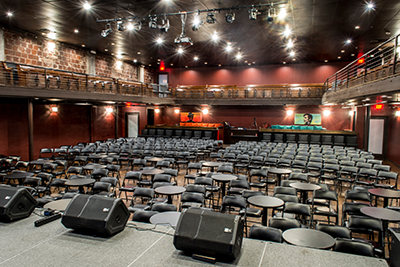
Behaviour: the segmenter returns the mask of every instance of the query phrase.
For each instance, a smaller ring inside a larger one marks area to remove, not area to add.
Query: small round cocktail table
[[[59,200],[53,201],[48,203],[43,206],[46,209],[48,209],[62,212],[65,211],[65,210],[71,201],[73,199],[61,199]]]
[[[150,164],[154,166],[155,163],[159,161],[163,161],[165,159],[163,158],[156,157],[153,157],[145,159],[148,160],[146,161],[152,163]]]
[[[280,199],[275,197],[265,196],[253,196],[249,198],[248,197],[247,202],[251,204],[258,207],[262,207],[263,209],[262,225],[267,226],[268,218],[268,208],[275,208],[280,207],[284,205],[284,201]]]
[[[15,171],[10,174],[3,176],[5,177],[3,178],[8,180],[8,185],[10,182],[10,180],[18,180],[18,183],[21,184],[22,184],[25,179],[25,178],[30,177],[34,175],[34,173],[29,172]]]
[[[214,174],[213,176],[212,174],[212,179],[218,182],[222,183],[221,189],[222,197],[226,196],[225,195],[226,189],[225,191],[226,183],[231,181],[232,180],[236,180],[238,176],[226,174]]]
[[[289,229],[284,232],[282,236],[284,240],[288,243],[293,245],[306,247],[313,248],[324,249],[328,249],[334,246],[335,242],[334,238],[324,232],[312,229],[296,228],[292,228],[294,229]]]
[[[305,204],[307,200],[308,195],[308,191],[312,191],[319,190],[321,187],[319,185],[308,183],[291,183],[290,186],[291,187],[301,191],[301,195],[302,203]]]
[[[65,183],[65,185],[75,187],[79,187],[79,193],[85,194],[84,186],[88,186],[92,184],[96,181],[95,179],[87,178],[76,178],[78,179],[67,180]]]
[[[286,175],[292,173],[292,171],[288,169],[271,168],[267,169],[268,173],[276,174],[278,179],[278,186],[280,186],[281,185],[282,175]]]
[[[219,162],[215,162],[211,161],[209,162],[204,162],[203,161],[202,166],[207,167],[211,169],[211,172],[214,172],[214,168],[217,167],[218,167],[224,163]]]
[[[150,222],[153,224],[165,224],[169,225],[175,228],[179,220],[181,213],[179,212],[162,212],[157,214],[156,214],[151,217],[150,218]]]
[[[179,186],[162,186],[161,187],[157,187],[154,191],[159,194],[168,196],[168,200],[167,203],[172,204],[172,196],[181,194],[187,190],[183,187]]]
[[[386,208],[388,205],[389,199],[400,199],[400,191],[393,190],[389,189],[379,188],[371,188],[373,189],[369,189],[368,192],[376,197],[381,197],[385,200],[384,201],[383,207]]]

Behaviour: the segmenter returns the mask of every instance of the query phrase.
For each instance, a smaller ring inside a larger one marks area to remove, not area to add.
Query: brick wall
[[[54,41],[30,34],[13,31],[5,28],[4,32],[6,61],[30,65],[57,69],[81,73],[86,73],[87,63],[87,50],[80,47]],[[95,59],[96,75],[118,78],[137,81],[138,79],[138,66],[123,62],[118,66],[118,60],[112,56],[103,54],[96,54]],[[145,69],[145,82],[150,83],[154,83],[154,70],[147,67]],[[51,51],[49,48],[49,43],[54,43],[56,47]]]

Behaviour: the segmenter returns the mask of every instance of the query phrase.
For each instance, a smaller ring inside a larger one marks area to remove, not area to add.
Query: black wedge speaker
[[[103,236],[109,236],[120,232],[124,229],[130,214],[127,208],[121,199],[117,198],[110,198],[102,196],[90,195],[76,195],[70,202],[65,211],[61,221],[65,227],[74,229],[81,233],[88,234],[93,234]]]
[[[175,248],[189,254],[195,254],[213,257],[219,260],[230,261],[235,259],[240,254],[243,237],[243,223],[241,217],[237,215],[223,214],[201,209],[189,209],[182,212],[175,231],[174,240],[174,244]]]
[[[31,195],[27,189],[20,187],[16,187],[0,186],[0,221],[4,222],[8,222],[24,218],[29,217],[37,205],[36,199]]]

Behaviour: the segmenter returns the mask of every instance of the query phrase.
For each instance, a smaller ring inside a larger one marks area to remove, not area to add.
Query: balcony
[[[133,81],[93,75],[32,66],[7,62],[1,62],[0,79],[0,95],[6,97],[25,97],[54,98],[72,101],[96,102],[103,101],[128,102],[151,104],[152,103],[171,105],[179,104],[184,105],[196,105],[200,104],[219,105],[319,105],[324,92],[322,84],[291,84],[269,85],[248,85],[241,87],[234,85],[220,85],[188,86],[181,85],[171,89],[167,85],[149,84]]]
[[[325,82],[323,88],[326,92],[322,99],[322,104],[335,103],[344,103],[348,101],[359,102],[367,96],[392,95],[400,91],[400,57],[399,59],[400,48],[399,43],[400,35],[397,35],[352,62],[328,78]]]

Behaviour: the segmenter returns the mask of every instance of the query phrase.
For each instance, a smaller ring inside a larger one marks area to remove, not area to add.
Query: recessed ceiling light
[[[80,30],[76,29],[75,28],[74,33],[78,34],[76,33],[79,33],[79,31]]]
[[[172,66],[173,66],[173,63],[169,64]]]
[[[185,51],[181,48],[178,48],[177,52],[180,54],[181,54]]]
[[[286,38],[290,36],[292,32],[290,28],[287,26],[286,25],[285,31],[283,33],[284,37],[286,37]]]
[[[142,52],[138,52],[136,53],[140,55],[141,53]]]
[[[85,47],[85,44],[80,45],[83,47]]]
[[[338,59],[341,59],[341,56],[338,56]]]
[[[294,58],[291,60],[296,61],[296,59]]]
[[[208,64],[208,62],[204,62],[204,64]]]
[[[368,3],[367,4],[367,8],[369,9],[373,9],[375,7],[374,3],[370,2]]]
[[[134,59],[133,62],[136,63],[137,63],[137,59]]]
[[[341,53],[345,53],[345,50],[341,50]]]
[[[148,66],[152,66],[150,63]]]
[[[109,51],[107,50],[109,49],[104,49],[105,52]]]
[[[219,36],[217,32],[214,32],[213,36],[212,34],[212,39],[215,43],[216,42],[219,40]]]
[[[256,64],[256,62],[251,62],[254,64]]]
[[[218,64],[219,67],[221,67],[221,64]]]
[[[347,39],[346,42],[346,44],[349,44],[353,41],[351,39]]]
[[[11,12],[7,12],[7,16],[10,17],[14,16],[13,15],[13,13]]]
[[[248,63],[248,65],[251,65],[251,63]]]
[[[286,64],[285,60],[283,63],[282,61],[282,64]]]
[[[228,52],[232,51],[233,48],[232,47],[230,44],[227,44],[226,48],[224,49]]]
[[[83,4],[84,9],[88,10],[91,9],[91,5],[87,2],[85,2],[84,6]]]
[[[236,59],[238,59],[238,60],[242,58],[242,56],[239,52],[238,54],[237,52]]]
[[[292,51],[288,54],[293,57],[295,54],[295,53],[296,52]]]
[[[156,42],[159,44],[163,43],[163,39],[160,37],[156,39]]]
[[[287,13],[285,8],[281,8],[279,13],[278,14],[278,19],[282,20],[286,17]]]
[[[351,54],[351,56],[355,56],[355,54]]]
[[[290,39],[287,44],[287,48],[292,48],[294,45],[293,41]]]
[[[328,60],[323,61],[326,62],[328,62]]]
[[[161,59],[158,59],[158,61],[161,61]]]
[[[114,44],[116,43],[111,43],[112,46],[116,45]]]
[[[355,26],[355,29],[360,29],[360,26]]]
[[[194,58],[195,62],[196,61],[199,59],[196,55]]]
[[[188,66],[185,66],[185,68],[188,68]]]
[[[246,61],[245,59],[245,63],[248,63],[247,59]]]

